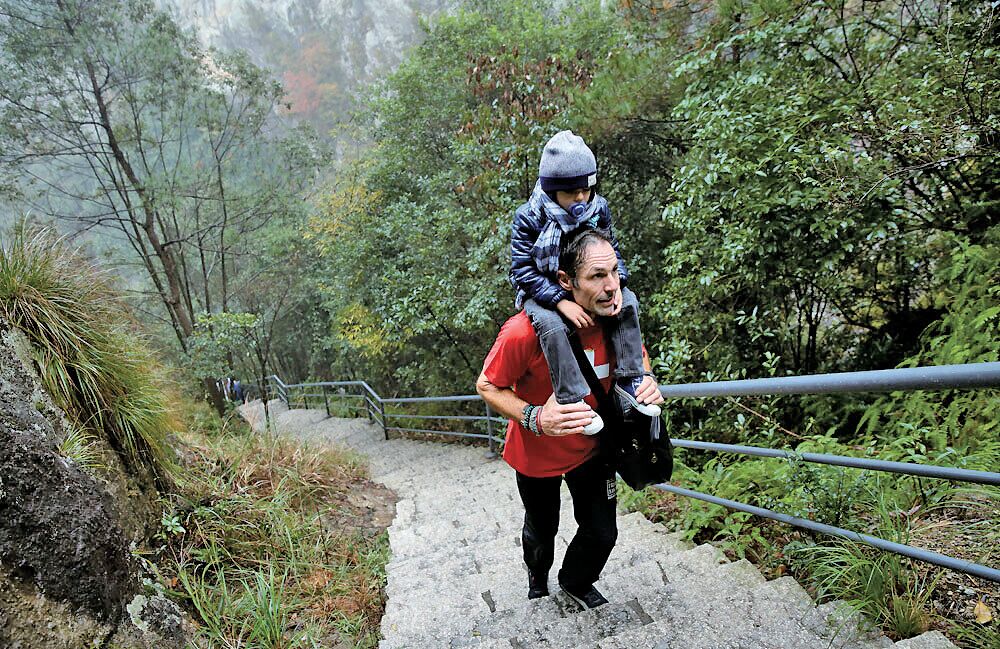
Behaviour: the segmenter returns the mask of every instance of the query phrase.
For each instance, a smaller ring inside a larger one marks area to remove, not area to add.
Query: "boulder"
[[[99,436],[94,442],[101,458],[101,469],[89,472],[61,455],[58,448],[68,429],[65,417],[44,390],[30,357],[30,348],[24,337],[0,320],[0,646],[15,649],[49,649],[99,646],[113,634],[119,647],[173,646],[163,639],[176,636],[182,626],[176,606],[160,597],[149,599],[141,594],[140,576],[129,546],[148,529],[158,496],[148,477],[127,475],[116,455]],[[134,621],[150,618],[139,627]]]

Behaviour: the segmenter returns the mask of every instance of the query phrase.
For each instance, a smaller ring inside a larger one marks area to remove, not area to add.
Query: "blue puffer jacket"
[[[509,278],[517,293],[515,303],[518,310],[529,297],[547,308],[555,308],[556,303],[569,297],[569,293],[560,286],[554,277],[545,274],[540,271],[531,252],[534,245],[549,218],[541,208],[534,210],[530,202],[526,202],[516,210],[511,228],[511,267]],[[596,193],[592,200],[598,202],[597,209],[598,218],[597,227],[610,233],[618,261],[619,274],[623,287],[627,281],[628,273],[623,261],[617,240],[613,232],[611,215],[606,199]]]

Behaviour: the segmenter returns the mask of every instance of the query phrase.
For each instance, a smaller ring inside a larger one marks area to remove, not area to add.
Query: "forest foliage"
[[[318,289],[330,313],[329,360],[310,369],[366,374],[412,393],[469,386],[499,324],[514,311],[506,278],[510,215],[533,185],[541,143],[558,129],[570,128],[586,137],[600,161],[600,192],[609,198],[620,240],[643,306],[643,328],[662,379],[672,381],[891,367],[916,357],[941,363],[942,328],[980,349],[965,358],[986,360],[997,355],[989,335],[996,313],[958,323],[952,311],[973,293],[988,301],[992,275],[962,271],[977,258],[996,259],[997,211],[996,21],[992,9],[976,3],[718,3],[661,10],[631,2],[611,9],[596,3],[572,3],[559,13],[534,2],[483,2],[431,25],[427,40],[372,94],[365,114],[374,146],[340,183],[306,231],[320,268]]]
[[[263,376],[277,369],[286,380],[365,379],[383,396],[469,394],[500,324],[515,312],[508,276],[510,220],[533,186],[542,144],[558,130],[571,129],[584,137],[599,159],[599,190],[608,200],[642,314],[644,339],[660,382],[669,383],[1000,360],[1000,66],[997,3],[935,0],[731,0],[672,2],[572,0],[555,7],[539,0],[473,0],[425,24],[425,37],[394,71],[367,92],[353,121],[365,134],[360,152],[331,164],[324,136],[293,128],[285,90],[244,56],[206,50],[147,0],[92,3],[0,1],[0,144],[1,190],[38,213],[120,233],[127,262],[145,275],[134,305],[151,326],[167,333],[163,347],[201,379],[206,372]],[[676,436],[994,469],[1000,461],[996,390],[672,402],[669,420]],[[678,475],[690,486],[841,524],[875,525],[861,513],[878,510],[865,476],[678,452]],[[757,537],[741,516],[694,506],[683,514],[688,530],[722,539]],[[903,481],[885,488],[900,511],[949,500],[951,490]],[[322,68],[322,48],[309,49],[309,66]]]
[[[957,311],[989,300],[997,241],[996,9],[980,3],[712,2],[686,4],[576,1],[557,9],[533,0],[478,0],[427,23],[424,41],[366,97],[356,119],[371,145],[331,169],[320,138],[291,129],[284,89],[244,56],[206,49],[147,0],[119,0],[86,11],[85,3],[4,1],[0,37],[4,55],[0,129],[9,195],[20,198],[31,215],[51,215],[90,229],[116,231],[125,245],[117,259],[145,272],[139,308],[155,326],[168,325],[182,351],[217,313],[254,314],[269,346],[267,362],[294,377],[367,378],[389,393],[468,392],[498,325],[513,312],[513,292],[507,280],[509,221],[534,182],[541,144],[559,128],[584,135],[600,160],[600,192],[608,197],[635,290],[641,298],[645,337],[662,381],[893,367],[903,362],[940,362],[961,347],[976,361],[996,356],[989,337],[997,314],[960,318]]]

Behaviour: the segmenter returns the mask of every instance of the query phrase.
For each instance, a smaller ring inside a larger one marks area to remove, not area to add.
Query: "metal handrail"
[[[387,430],[402,432],[417,432],[434,435],[452,436],[479,439],[489,439],[488,434],[465,433],[428,429],[423,429],[403,428],[390,426]]]
[[[738,502],[667,484],[658,484],[655,488],[678,495],[689,497],[767,518],[825,534],[836,536],[867,544],[877,548],[972,575],[995,582],[1000,582],[1000,570],[995,569],[945,555],[841,528]]]
[[[378,423],[387,439],[390,432],[408,432],[424,434],[437,434],[487,440],[490,456],[495,456],[497,447],[505,440],[494,431],[494,424],[498,422],[506,423],[506,419],[493,416],[487,406],[485,415],[419,415],[385,412],[385,405],[440,402],[447,403],[481,401],[479,394],[443,396],[390,398],[383,398],[365,381],[331,381],[292,383],[286,385],[276,374],[266,378],[275,382],[286,406],[289,405],[290,391],[297,390],[295,397],[302,397],[307,406],[309,398],[323,397],[328,417],[330,413],[327,397],[332,396],[340,398],[361,398],[362,404],[355,406],[346,403],[345,406],[365,410],[368,418]],[[486,422],[486,434],[449,430],[435,430],[389,425],[392,419],[434,419],[479,422]],[[348,388],[355,387],[362,389],[361,394],[329,392],[330,388]],[[321,388],[323,392],[312,392],[317,388]]]
[[[698,398],[718,396],[758,396],[780,394],[816,394],[850,392],[879,392],[1000,387],[1000,361],[938,366],[780,377],[679,384],[660,386],[660,391],[664,398]]]
[[[474,395],[459,395],[447,396],[425,397],[391,398],[381,400],[385,403],[408,403],[431,402],[453,402],[476,401],[482,400],[479,394]]]
[[[724,444],[671,438],[671,443],[676,447],[769,457],[802,460],[816,463],[872,470],[917,476],[938,478],[973,483],[1000,486],[1000,473],[912,463],[897,462],[826,454],[804,453],[752,446]]]
[[[968,364],[741,380],[718,381],[660,386],[661,395],[668,399],[787,394],[808,394],[985,388],[1000,387],[1000,361]],[[466,402],[482,400],[479,395],[460,395],[436,397],[410,397],[383,399],[365,381],[349,381],[285,384],[276,375],[267,378],[276,381],[279,394],[288,405],[288,389],[323,386],[324,396],[328,387],[360,386],[371,395],[341,395],[363,397],[369,418],[378,421],[387,440],[389,431],[410,432],[488,439],[491,454],[496,445],[504,441],[494,434],[493,423],[507,420],[494,415],[487,404],[486,416],[418,415],[385,413],[385,404],[448,402]],[[791,459],[816,463],[981,484],[1000,486],[1000,473],[929,465],[814,453],[805,453],[754,446],[725,444],[670,438],[674,446],[689,449]],[[654,486],[666,492],[697,499],[822,533],[862,542],[875,547],[1000,583],[1000,570],[860,533],[667,484]],[[481,434],[387,426],[388,419],[395,417],[401,419],[437,419],[487,421],[487,434]]]
[[[386,417],[401,419],[434,419],[455,420],[478,421],[484,421],[492,418],[480,415],[422,415],[393,413],[388,413]]]

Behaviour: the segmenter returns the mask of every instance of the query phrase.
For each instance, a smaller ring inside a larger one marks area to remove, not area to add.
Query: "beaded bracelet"
[[[542,406],[533,407],[529,416],[529,430],[537,436],[541,436],[542,432],[538,424],[538,419]]]

